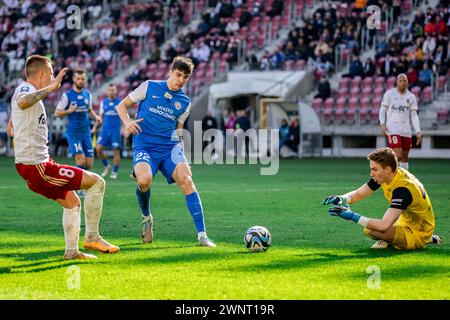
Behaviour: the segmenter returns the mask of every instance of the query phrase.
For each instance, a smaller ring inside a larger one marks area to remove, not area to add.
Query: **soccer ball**
[[[254,226],[249,228],[246,233],[244,237],[244,241],[247,248],[252,252],[259,252],[268,250],[272,242],[272,237],[269,231],[265,227],[259,226]]]

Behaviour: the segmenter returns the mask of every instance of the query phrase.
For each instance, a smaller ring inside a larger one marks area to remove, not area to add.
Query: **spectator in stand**
[[[395,75],[395,62],[391,55],[389,54],[387,54],[383,63],[381,66],[380,70],[382,76],[387,77]]]
[[[379,41],[377,43],[375,48],[376,52],[376,59],[380,59],[378,58],[383,57],[387,54],[388,50],[388,44],[386,41],[386,40],[385,36],[381,36]]]
[[[432,77],[432,72],[429,68],[427,63],[423,64],[422,70],[419,71],[419,77],[418,75],[419,82],[418,84],[423,88],[431,85]]]
[[[352,78],[356,76],[363,76],[363,66],[359,56],[354,56],[349,68],[349,72],[348,74],[344,74],[343,77],[350,77]]]
[[[371,58],[367,58],[364,65],[363,72],[363,77],[371,77],[375,75],[376,71],[376,66],[373,62]]]
[[[287,120],[286,119],[282,119],[282,121],[281,125],[279,129],[279,150],[286,144],[289,138],[289,128],[290,128]]]
[[[423,54],[425,55],[428,53],[432,53],[435,51],[436,47],[436,39],[434,36],[430,35],[428,35],[424,42],[423,41],[422,48]]]
[[[406,73],[409,85],[409,90],[415,86],[417,86],[416,85],[418,81],[418,74],[417,70],[413,67],[409,67],[407,74]]]
[[[254,51],[250,51],[246,57],[246,61],[248,65],[250,71],[251,70],[258,70],[259,68],[259,62],[256,56]]]
[[[321,78],[318,84],[318,94],[314,97],[317,98],[321,98],[324,100],[325,100],[331,96],[331,86],[327,78],[327,76],[326,74],[322,74]]]
[[[268,13],[268,16],[272,17],[277,16],[282,14],[284,5],[282,0],[275,0],[272,2],[272,6],[271,9]]]
[[[294,119],[293,121],[292,119],[291,125],[289,129],[289,136],[286,145],[295,152],[298,152],[298,148],[300,141],[300,135],[299,124],[298,119]]]

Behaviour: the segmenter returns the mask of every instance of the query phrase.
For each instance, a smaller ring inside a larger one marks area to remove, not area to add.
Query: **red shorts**
[[[73,166],[56,164],[51,157],[48,162],[35,165],[27,165],[19,163],[16,163],[16,168],[21,177],[25,180],[29,188],[33,191],[44,196],[44,197],[55,200],[60,199],[65,199],[68,192],[74,190],[79,190],[80,188],[83,174],[83,170]]]
[[[405,150],[409,151],[412,147],[412,137],[406,137],[398,135],[389,135],[388,138],[388,146],[393,149],[396,148],[402,148],[400,149]]]

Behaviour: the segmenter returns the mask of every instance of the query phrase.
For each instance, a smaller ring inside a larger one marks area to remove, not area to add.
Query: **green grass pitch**
[[[121,252],[114,255],[98,254],[97,262],[63,261],[64,240],[61,222],[62,211],[57,204],[31,192],[15,171],[13,159],[2,157],[0,161],[0,299],[450,299],[450,220],[450,172],[448,160],[410,160],[410,169],[424,184],[431,198],[436,215],[436,231],[448,241],[440,246],[431,246],[419,251],[403,252],[393,249],[374,251],[369,248],[374,242],[363,235],[361,226],[329,215],[320,201],[327,195],[344,193],[358,187],[369,179],[368,161],[364,159],[310,159],[281,161],[279,174],[272,176],[261,176],[258,165],[193,165],[194,180],[202,198],[208,235],[217,242],[218,248],[196,247],[196,233],[183,196],[176,186],[167,184],[160,173],[156,177],[152,191],[151,204],[155,222],[155,242],[144,246],[139,237],[140,214],[135,196],[135,183],[128,178],[131,166],[129,159],[123,161],[117,182],[108,179],[100,228],[104,238],[121,247]],[[265,225],[272,233],[273,245],[266,253],[250,254],[244,247],[243,236],[247,228],[254,225]],[[351,208],[369,217],[381,218],[388,205],[379,190],[371,197]],[[94,171],[101,172],[100,162],[96,160]],[[55,159],[60,162],[73,164],[73,160]]]

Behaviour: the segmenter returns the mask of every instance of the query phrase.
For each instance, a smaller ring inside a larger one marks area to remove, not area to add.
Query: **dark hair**
[[[40,69],[49,62],[51,66],[52,62],[50,58],[40,55],[32,55],[27,58],[25,65],[25,72],[27,77],[28,77]]]
[[[83,74],[85,75],[86,74],[86,70],[81,68],[79,68],[75,70],[73,76],[75,76],[75,74],[83,75]]]
[[[191,59],[186,57],[180,56],[178,56],[174,58],[170,69],[173,71],[174,70],[178,70],[188,75],[190,75],[194,69],[194,65]]]
[[[393,172],[397,171],[398,163],[397,157],[394,151],[390,148],[386,147],[387,148],[379,148],[372,152],[367,156],[368,160],[371,160],[381,165],[384,169],[387,167],[391,167]]]

